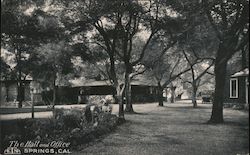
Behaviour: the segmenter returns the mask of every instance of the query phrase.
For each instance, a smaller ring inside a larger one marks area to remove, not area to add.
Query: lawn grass
[[[245,154],[249,153],[249,119],[248,112],[230,109],[224,109],[224,115],[225,123],[222,124],[212,125],[205,123],[209,120],[211,113],[211,105],[200,104],[198,108],[194,109],[192,108],[192,104],[165,104],[165,107],[160,107],[155,104],[147,104],[143,105],[135,105],[134,109],[138,114],[126,114],[127,123],[119,126],[116,132],[99,141],[94,143],[90,146],[84,148],[80,151],[73,152],[73,154],[118,155],[197,155],[228,155]]]

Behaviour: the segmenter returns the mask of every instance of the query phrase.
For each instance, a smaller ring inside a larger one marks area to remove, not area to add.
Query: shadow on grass
[[[180,145],[181,144],[185,144],[180,140],[179,140],[176,138],[170,137],[166,135],[157,135],[153,136],[156,137],[159,142],[159,143],[168,144],[176,144]]]
[[[235,126],[242,127],[246,127],[250,124],[249,123],[243,122],[239,122],[229,121],[225,121],[221,124],[224,125]]]
[[[149,113],[143,113],[132,111],[134,112],[125,112],[125,114],[136,115],[149,115]]]
[[[225,120],[221,123],[217,123],[211,122],[209,121],[201,123],[204,125],[217,126],[228,126],[241,127],[246,128],[244,127],[249,127],[249,122],[245,121],[236,121],[238,122],[234,121],[227,121],[229,120],[225,121]]]
[[[178,107],[166,105],[164,106],[160,106],[158,107],[173,109],[178,109],[176,110],[181,109],[194,109],[192,110],[201,109],[211,109],[211,107],[205,106],[207,107],[203,106],[199,106],[195,108],[192,106],[178,106]]]
[[[138,135],[138,137],[132,137],[137,135],[134,135],[131,137],[132,141],[131,140],[128,142],[122,143],[118,141],[104,142],[106,143],[102,142],[105,146],[117,147],[132,146],[132,147],[138,145],[148,146],[152,146],[157,145],[155,146],[164,145],[183,145],[184,143],[182,141],[175,138],[170,137],[165,135],[158,135],[150,137],[147,137],[150,139],[141,141],[142,136]],[[148,135],[143,136],[144,137]]]

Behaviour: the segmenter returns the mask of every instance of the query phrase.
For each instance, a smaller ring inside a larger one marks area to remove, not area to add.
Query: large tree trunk
[[[22,82],[18,82],[18,93],[17,98],[18,104],[18,108],[22,108],[23,104],[22,105],[23,99],[23,94],[24,92],[23,91]]]
[[[18,75],[17,89],[18,95],[17,93],[18,108],[22,108],[22,103],[24,99],[24,92],[23,85],[21,77],[21,70],[19,65],[18,70],[19,68]]]
[[[118,86],[114,86],[116,87],[116,91],[114,97],[117,104],[118,102],[119,106],[119,111],[118,116],[119,122],[123,122],[125,121],[124,112],[124,108],[123,95],[124,97],[123,93],[124,94],[121,89],[119,85],[116,85]]]
[[[171,103],[174,103],[175,101],[175,91],[176,87],[175,86],[171,86],[170,90],[171,88]]]
[[[31,117],[34,118],[34,93],[32,91],[31,98],[32,106]]]
[[[212,110],[212,114],[210,120],[207,122],[212,123],[222,123],[223,121],[223,109],[224,93],[224,89],[225,85],[226,75],[227,59],[223,58],[223,54],[219,54],[216,59],[215,66],[215,88],[213,104]],[[221,53],[224,51],[218,51]]]
[[[24,90],[25,92],[24,87],[22,81],[20,82],[19,80],[18,85],[18,93],[17,97],[18,103],[18,108],[22,108],[24,99],[24,92],[25,94]]]
[[[197,101],[196,97],[197,93],[197,87],[195,83],[192,84],[192,90],[193,88],[192,93],[192,100],[193,108],[197,108]]]
[[[126,106],[125,110],[126,112],[130,112],[130,113],[134,112],[131,100],[131,85],[130,80],[129,73],[126,73],[125,78],[125,96]]]
[[[4,98],[4,102],[8,102],[9,100],[9,85],[5,84],[6,90],[6,98]],[[2,84],[2,83],[1,82],[1,84]]]
[[[110,71],[110,77],[113,82],[113,86],[115,89],[114,97],[116,101],[119,105],[119,109],[118,118],[120,123],[123,123],[125,121],[124,112],[123,94],[124,89],[122,88],[121,88],[116,75],[115,64],[114,54],[112,51],[110,54],[109,52],[110,58],[110,68],[109,73]]]
[[[56,78],[54,78],[53,81],[53,94],[52,105],[52,109],[55,109],[56,101],[57,91],[56,82]]]
[[[18,72],[17,83],[17,94],[18,108],[22,108],[23,96],[24,94],[23,93],[22,86],[23,88],[22,78],[22,74],[21,59],[21,52],[18,48],[18,45],[17,48],[17,53],[16,57],[17,61],[17,68]]]
[[[160,83],[158,83],[158,94],[157,92],[158,98],[159,106],[164,106],[163,101],[163,89]]]
[[[54,110],[56,103],[56,93],[57,95],[56,90],[57,89],[55,85],[53,88],[53,96],[52,105],[53,103],[52,107]]]

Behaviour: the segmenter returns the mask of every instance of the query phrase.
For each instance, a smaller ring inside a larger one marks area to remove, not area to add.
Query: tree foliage
[[[1,25],[1,44],[3,48],[11,52],[15,55],[16,67],[15,66],[18,89],[17,99],[19,102],[19,107],[22,107],[22,102],[24,99],[24,92],[23,81],[30,72],[31,67],[29,60],[29,56],[34,48],[38,46],[42,43],[53,40],[59,37],[61,28],[59,23],[56,19],[56,17],[50,15],[41,9],[36,7],[36,4],[43,5],[43,3],[34,1],[18,1],[14,0],[6,1],[6,0],[2,2],[1,13],[2,22]],[[33,11],[29,11],[30,8]]]

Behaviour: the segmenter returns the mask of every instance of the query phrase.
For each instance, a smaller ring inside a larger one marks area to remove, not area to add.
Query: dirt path
[[[149,104],[145,105],[138,105],[134,106],[135,111],[140,114],[135,114],[125,115],[128,122],[118,127],[118,129],[109,135],[78,152],[72,152],[75,154],[91,154],[95,155],[99,154],[106,155],[180,155],[230,155],[230,154],[234,155],[244,153],[248,153],[249,135],[248,118],[248,113],[240,111],[228,109],[224,110],[226,123],[219,125],[208,125],[203,123],[209,119],[211,112],[211,105],[200,105],[198,109],[193,109],[191,104],[166,104],[166,107],[157,107],[157,104]]]
[[[31,107],[18,108],[14,107],[0,107],[0,120],[6,120],[21,119],[30,118],[32,117],[31,112]],[[35,118],[48,118],[53,116],[52,110],[48,109],[47,110],[47,106],[35,106],[35,112],[34,114]],[[76,104],[74,105],[56,105],[55,108],[59,109],[63,108],[64,109],[79,108],[77,109],[83,108],[87,105],[83,104],[85,105]]]

